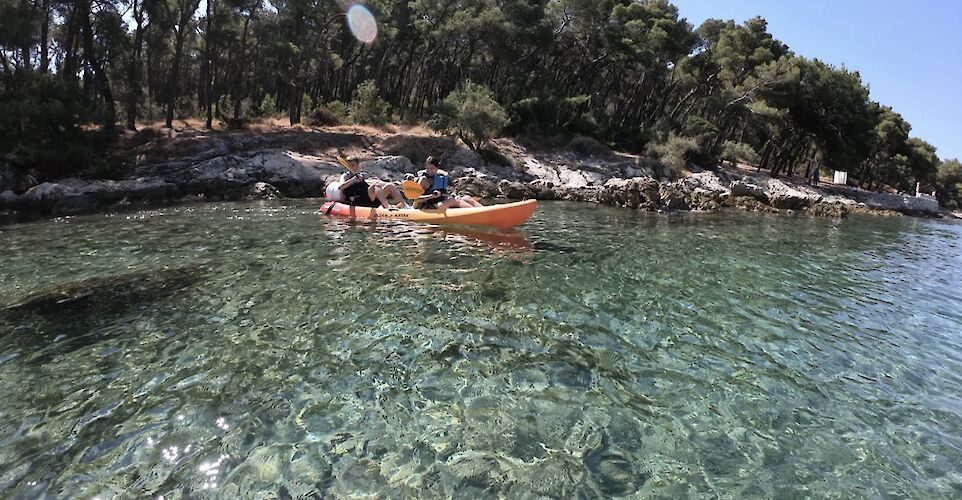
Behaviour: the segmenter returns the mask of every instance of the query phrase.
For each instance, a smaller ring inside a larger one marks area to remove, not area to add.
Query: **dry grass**
[[[387,134],[393,134],[397,132],[396,128],[391,125],[379,126],[357,125],[337,125],[339,126],[318,127],[321,129],[329,132],[338,133],[346,133],[371,136],[379,136]]]
[[[422,136],[429,136],[438,137],[442,135],[437,132],[424,124],[415,124],[413,125],[406,125],[400,126],[400,133],[411,135]]]
[[[257,118],[251,120],[247,130],[259,133],[275,132],[289,130],[305,131],[316,130],[334,133],[342,133],[372,136],[389,136],[399,134],[430,137],[437,137],[441,135],[423,124],[374,126],[350,124],[333,126],[311,126],[303,124],[290,125],[288,117],[281,115]],[[198,118],[174,119],[172,129],[166,129],[164,121],[146,121],[137,123],[138,130],[145,128],[161,129],[175,133],[194,131],[208,131],[205,125],[205,120]],[[217,131],[224,132],[229,131],[219,121],[215,120],[210,131]],[[89,124],[84,127],[92,130],[100,127],[95,124]]]

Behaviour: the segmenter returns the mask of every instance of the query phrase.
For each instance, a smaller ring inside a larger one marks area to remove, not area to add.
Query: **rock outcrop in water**
[[[280,191],[274,186],[268,183],[263,182],[259,182],[250,188],[250,189],[247,199],[252,200],[274,200],[282,197]]]
[[[939,215],[939,206],[933,199],[869,192],[843,187],[820,189],[742,171],[723,169],[692,173],[678,179],[660,162],[606,150],[579,153],[565,147],[537,149],[506,139],[494,140],[495,154],[483,157],[442,137],[393,135],[379,139],[385,148],[379,149],[373,138],[352,134],[317,132],[295,136],[298,149],[304,150],[309,140],[319,139],[335,146],[337,151],[353,142],[362,144],[362,168],[372,176],[399,182],[406,173],[416,172],[424,154],[440,154],[447,169],[454,175],[456,191],[485,198],[560,200],[598,203],[650,211],[694,210],[707,211],[727,207],[781,213],[800,211],[817,216],[840,217],[854,211],[886,214]],[[260,140],[240,134],[218,139],[193,140],[182,146],[188,154],[145,154],[128,178],[117,180],[92,180],[72,178],[38,184],[19,194],[15,190],[24,183],[11,169],[0,169],[3,190],[0,194],[0,209],[33,210],[56,214],[86,213],[111,206],[133,203],[154,204],[190,197],[211,200],[272,199],[279,197],[323,197],[325,185],[344,171],[329,154],[314,154],[276,147],[285,144],[276,137]]]

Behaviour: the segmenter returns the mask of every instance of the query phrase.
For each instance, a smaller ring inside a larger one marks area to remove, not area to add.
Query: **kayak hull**
[[[464,208],[401,210],[390,210],[382,208],[354,207],[342,203],[330,201],[323,204],[320,209],[321,213],[334,216],[373,220],[395,220],[434,224],[474,225],[501,228],[510,228],[521,224],[528,220],[537,208],[537,200],[524,200],[524,201],[480,207]]]

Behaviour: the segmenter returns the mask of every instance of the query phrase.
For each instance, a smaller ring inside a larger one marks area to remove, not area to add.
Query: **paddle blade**
[[[352,173],[356,174],[358,169],[351,166],[351,165],[343,156],[337,155],[337,159],[346,169]]]
[[[402,190],[404,195],[406,199],[412,200],[417,198],[424,194],[424,189],[415,181],[411,180],[407,180],[402,183]]]

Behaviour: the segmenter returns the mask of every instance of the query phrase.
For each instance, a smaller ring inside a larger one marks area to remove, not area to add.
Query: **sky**
[[[706,18],[733,19],[740,22],[758,15],[768,20],[770,33],[800,55],[858,71],[870,88],[872,99],[893,108],[912,125],[912,135],[937,146],[939,158],[962,158],[962,0],[672,0],[682,16],[697,28]]]

